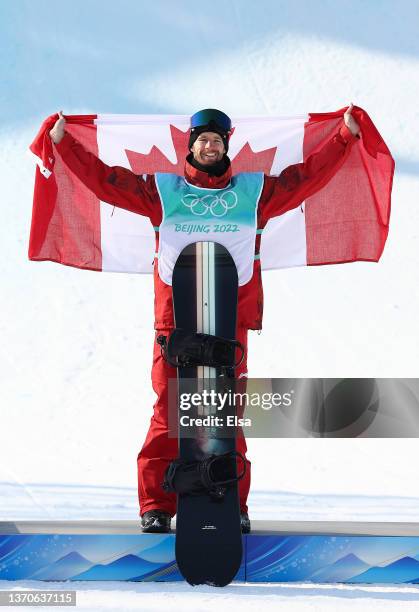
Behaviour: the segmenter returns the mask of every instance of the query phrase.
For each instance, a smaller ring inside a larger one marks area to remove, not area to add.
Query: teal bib
[[[224,245],[232,255],[238,271],[239,285],[244,285],[251,279],[253,271],[254,252],[257,223],[257,208],[263,185],[264,173],[242,173],[232,177],[230,184],[222,189],[199,188],[187,182],[184,177],[172,174],[156,173],[155,178],[162,205],[163,217],[159,230],[160,234],[158,258],[158,269],[160,278],[171,286],[173,269],[178,256],[185,246],[191,243],[201,241],[213,241]]]

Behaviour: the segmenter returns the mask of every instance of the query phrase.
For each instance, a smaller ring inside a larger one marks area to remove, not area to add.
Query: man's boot
[[[155,509],[156,510],[151,510],[144,513],[141,518],[141,526],[143,532],[152,533],[166,533],[170,532],[171,520],[170,514],[166,512],[161,510]]]

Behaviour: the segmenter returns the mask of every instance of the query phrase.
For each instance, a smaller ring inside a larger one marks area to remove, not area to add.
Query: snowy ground
[[[135,489],[128,488],[81,485],[47,484],[27,484],[23,486],[12,483],[0,483],[0,497],[4,504],[0,517],[2,521],[37,520],[76,520],[91,519],[104,520],[138,520],[137,494]],[[249,499],[250,515],[253,520],[328,521],[384,521],[419,522],[419,501],[417,497],[400,497],[380,495],[365,495],[307,494],[282,491],[270,491],[252,490]]]
[[[188,113],[213,105],[233,114],[282,115],[335,110],[352,101],[368,111],[396,158],[392,225],[386,250],[380,264],[359,264],[266,272],[264,334],[250,337],[249,370],[253,377],[417,377],[419,370],[418,314],[419,190],[419,152],[417,142],[419,83],[419,17],[417,0],[337,3],[333,0],[313,3],[309,0],[215,0],[201,7],[193,0],[159,2],[120,0],[116,5],[95,0],[53,2],[49,0],[1,0],[0,11],[1,94],[0,99],[0,172],[2,199],[0,275],[2,280],[0,366],[0,520],[48,518],[137,518],[135,459],[149,423],[153,398],[149,380],[151,362],[152,278],[92,273],[26,260],[31,209],[34,165],[26,150],[44,117],[61,108],[68,113]],[[307,520],[419,520],[419,490],[417,484],[417,440],[249,440],[249,452],[253,462],[253,485],[249,502],[252,518]],[[413,587],[315,587],[308,585],[233,585],[221,591],[175,584],[78,584],[80,610],[212,610],[218,604],[227,609],[345,610],[419,610],[419,591]],[[12,588],[41,587],[37,584],[17,583]],[[47,586],[61,590],[69,585],[56,584]]]
[[[105,584],[67,583],[56,583],[47,585],[48,590],[77,590],[77,610],[89,611],[106,610],[124,612],[154,612],[164,610],[176,612],[213,612],[216,607],[222,610],[239,610],[243,612],[259,612],[262,606],[268,612],[282,610],[289,612],[319,612],[337,610],[344,612],[347,610],[363,612],[367,609],[372,611],[393,612],[401,610],[405,612],[417,612],[419,608],[419,588],[414,586],[402,587],[383,586],[363,587],[321,585],[314,587],[308,584],[232,584],[222,589],[204,586],[194,587],[177,583],[152,584],[148,583],[120,583],[110,582]],[[14,589],[42,589],[38,582],[22,581]],[[9,584],[2,581],[0,585],[0,589],[10,589]],[[40,606],[36,610],[51,610]]]

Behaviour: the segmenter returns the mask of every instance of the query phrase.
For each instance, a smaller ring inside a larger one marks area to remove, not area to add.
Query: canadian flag
[[[362,136],[327,185],[296,208],[270,220],[262,234],[260,257],[263,269],[364,261],[378,261],[383,251],[388,232],[394,161],[389,150],[366,112],[355,106],[352,114],[360,125]],[[37,165],[29,249],[29,258],[36,261],[47,260],[90,270],[140,273],[152,273],[155,247],[155,229],[147,218],[100,201],[66,166],[54,149],[48,133],[58,117],[54,115],[45,120],[30,149],[37,157]],[[107,164],[127,167],[138,175],[169,172],[183,175],[184,160],[188,153],[189,117],[176,115],[105,115],[66,116],[66,128],[78,141]],[[304,161],[323,146],[339,130],[345,108],[335,112],[284,117],[232,117],[234,131],[230,140],[229,153],[233,172],[261,172],[277,176],[287,166]]]

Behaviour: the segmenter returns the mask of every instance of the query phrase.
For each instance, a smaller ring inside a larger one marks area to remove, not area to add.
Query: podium
[[[383,522],[265,521],[252,521],[252,533],[243,536],[243,560],[235,581],[280,583],[290,582],[366,584],[387,583],[419,583],[419,523]],[[167,582],[183,580],[177,568],[175,558],[175,530],[168,534],[142,534],[138,521],[84,521],[34,521],[0,522],[0,580],[79,581],[154,581]]]

